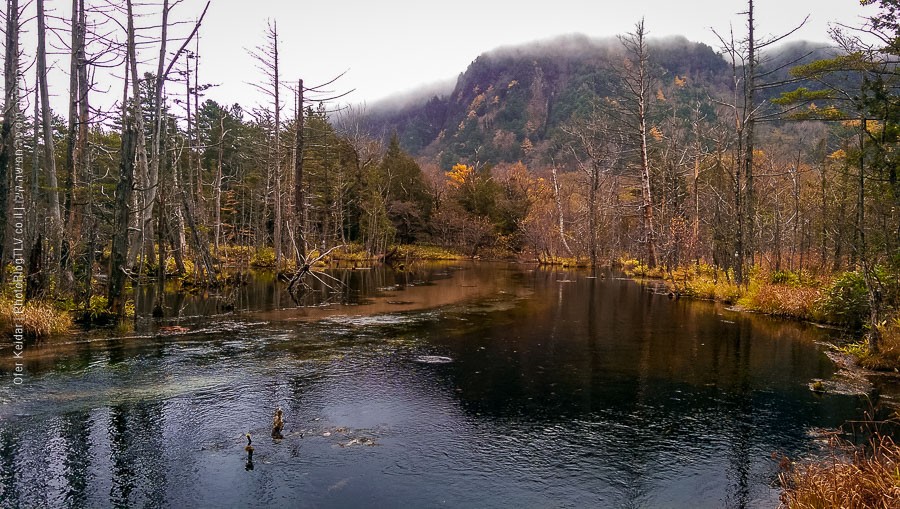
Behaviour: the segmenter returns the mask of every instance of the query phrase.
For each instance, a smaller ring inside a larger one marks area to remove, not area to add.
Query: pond
[[[859,417],[864,404],[851,396],[812,394],[810,380],[830,377],[835,369],[818,343],[828,332],[811,326],[733,312],[712,303],[670,299],[615,274],[541,269],[516,264],[425,265],[404,273],[383,269],[334,271],[345,289],[333,301],[297,309],[280,283],[260,277],[236,291],[223,295],[165,296],[166,318],[139,322],[132,333],[92,332],[26,348],[24,384],[10,384],[12,362],[3,362],[0,395],[0,507],[770,507],[778,505],[776,453],[798,457],[821,447],[816,431]],[[269,437],[275,407],[285,410],[284,440]],[[253,441],[252,462],[244,450],[248,431]],[[11,345],[3,345],[0,356],[12,358]]]

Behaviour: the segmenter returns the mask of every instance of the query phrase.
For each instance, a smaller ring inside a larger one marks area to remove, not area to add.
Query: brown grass
[[[851,446],[837,437],[831,439],[831,453],[829,457],[820,461],[791,463],[785,459],[782,464],[783,471],[779,477],[782,486],[781,505],[789,509],[851,508],[895,509],[900,508],[900,447],[888,436],[876,435],[865,448]]]
[[[821,297],[821,291],[817,288],[805,286],[793,286],[781,284],[761,284],[747,295],[744,303],[748,309],[772,315],[811,320],[816,319],[816,301]]]
[[[15,314],[12,301],[4,298],[0,303],[0,331],[5,335],[12,334],[16,323],[23,326],[25,336],[29,338],[42,338],[69,331],[73,324],[72,316],[69,312],[57,308],[50,303],[39,301],[29,301],[21,314]]]

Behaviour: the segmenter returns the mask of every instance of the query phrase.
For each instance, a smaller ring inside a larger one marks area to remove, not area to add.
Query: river
[[[820,450],[819,431],[859,417],[865,404],[851,395],[816,395],[807,388],[812,379],[832,377],[834,369],[819,343],[829,332],[808,325],[734,312],[714,303],[670,299],[612,273],[539,269],[520,265],[459,263],[421,266],[405,273],[385,269],[334,271],[345,287],[329,301],[297,309],[281,284],[261,277],[231,293],[166,296],[166,318],[140,321],[132,332],[92,331],[26,347],[24,384],[12,385],[11,361],[0,365],[0,507],[690,507],[773,507],[778,505],[777,455],[801,456]],[[285,410],[284,440],[269,437],[275,407]],[[252,462],[245,451],[247,432],[253,440]],[[5,362],[12,357],[11,345],[1,345]]]

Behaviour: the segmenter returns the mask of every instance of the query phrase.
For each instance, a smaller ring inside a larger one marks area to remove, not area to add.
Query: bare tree
[[[17,122],[20,113],[19,108],[19,91],[18,84],[19,62],[19,33],[21,12],[19,7],[18,0],[7,0],[5,16],[4,98],[2,117],[2,127],[0,127],[0,263],[5,264],[7,254],[6,245],[6,234],[8,206],[9,178],[15,164],[18,132]],[[5,271],[0,271],[0,281],[5,280]]]
[[[649,74],[649,53],[646,42],[646,31],[643,19],[635,25],[635,31],[619,38],[627,52],[622,78],[627,95],[626,115],[629,119],[629,126],[636,138],[639,152],[640,165],[642,226],[643,233],[642,237],[648,266],[653,267],[657,264],[656,246],[656,234],[654,222],[654,202],[651,187],[651,174],[647,138],[647,121],[649,102],[650,79]]]
[[[51,240],[53,257],[58,260],[59,254],[62,226],[62,219],[59,198],[59,188],[57,180],[57,174],[52,119],[52,111],[49,101],[46,55],[46,28],[45,21],[44,0],[37,0],[37,67],[38,85],[40,92],[44,156],[49,189],[47,194],[49,205],[50,221],[48,225],[48,236]]]

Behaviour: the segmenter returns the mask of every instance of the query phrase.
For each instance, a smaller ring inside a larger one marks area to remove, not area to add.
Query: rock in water
[[[453,359],[449,357],[444,356],[426,355],[415,357],[415,362],[427,364],[444,364],[453,362]]]

